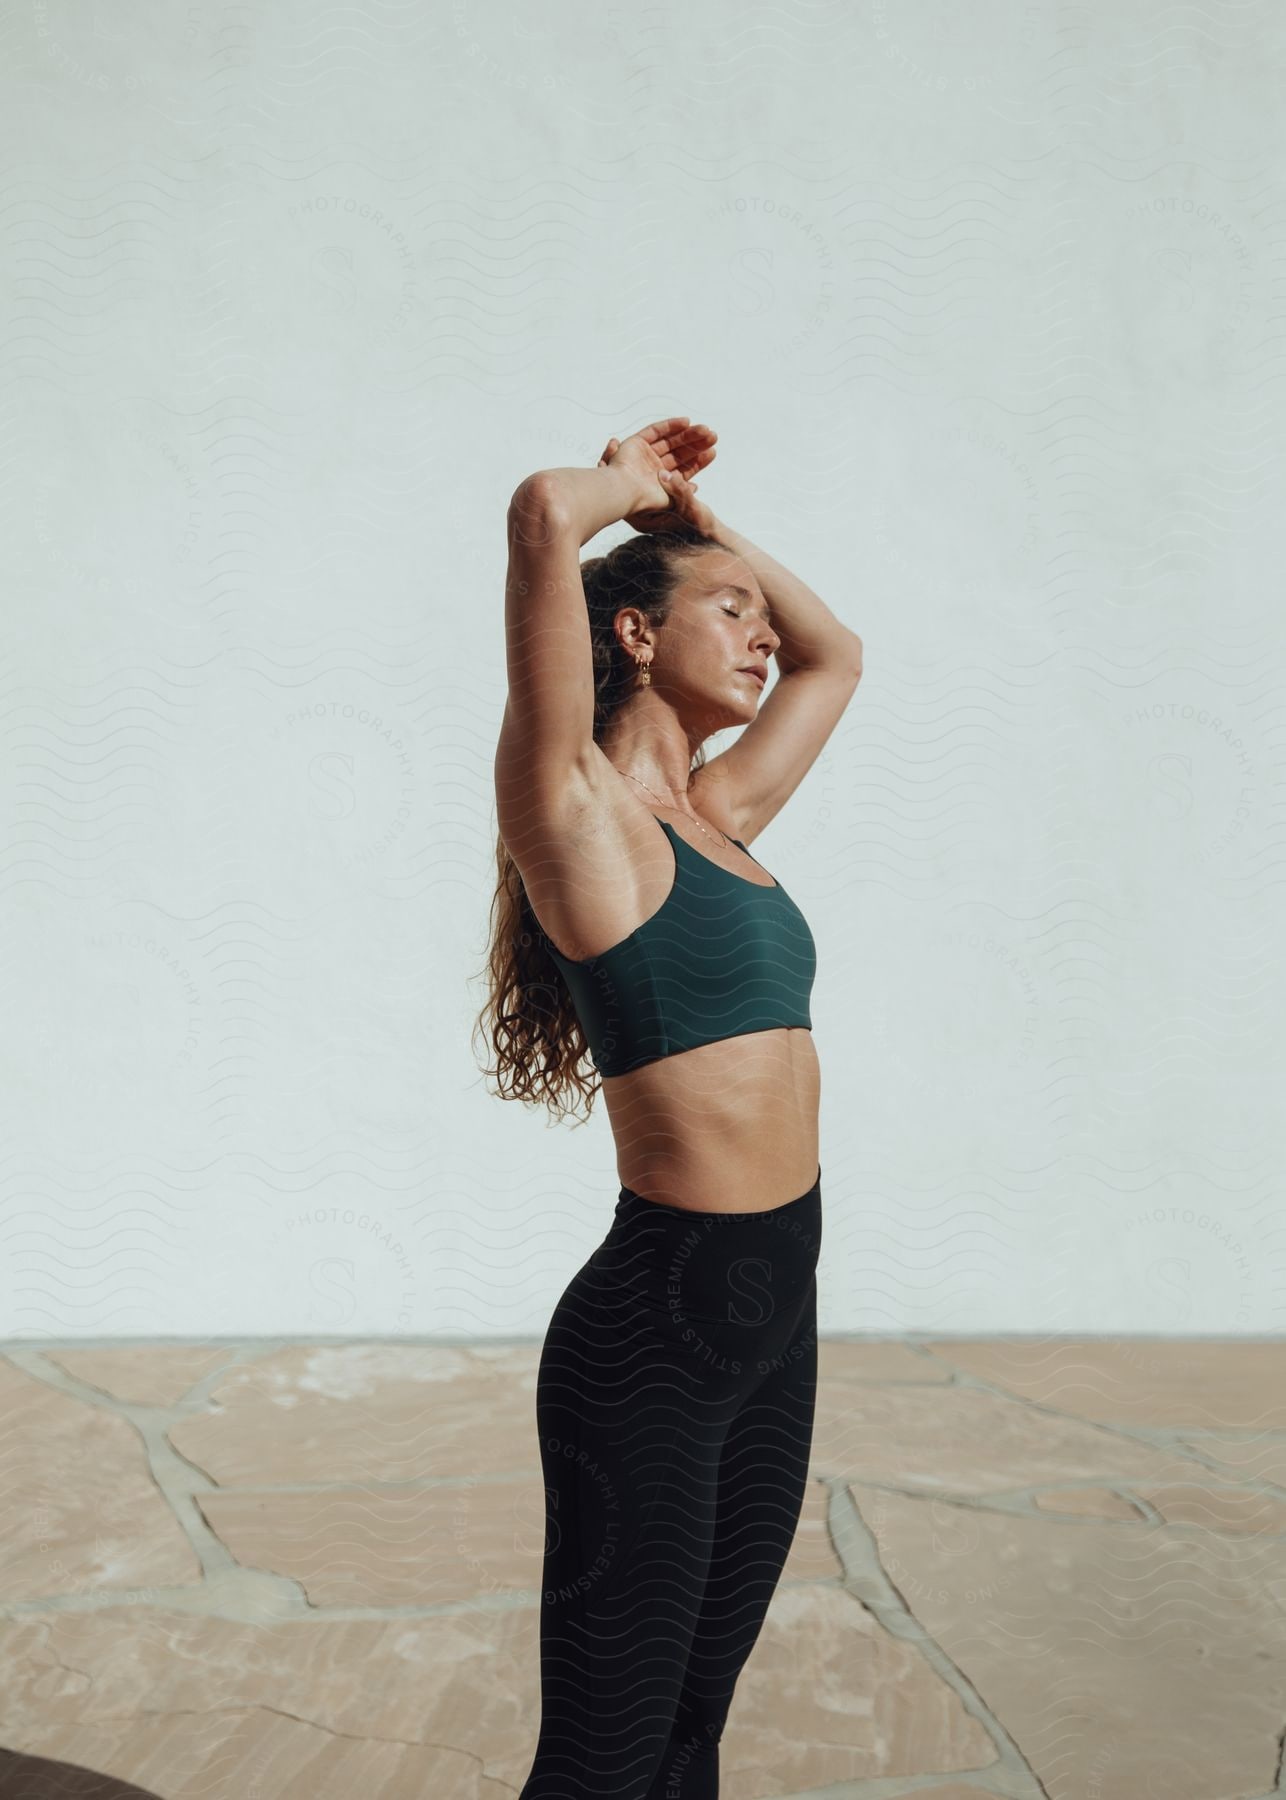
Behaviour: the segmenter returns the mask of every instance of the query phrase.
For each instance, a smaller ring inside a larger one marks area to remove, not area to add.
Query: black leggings
[[[536,1413],[545,1489],[546,1533],[540,1615],[541,1723],[534,1761],[518,1800],[716,1800],[720,1738],[738,1676],[756,1640],[798,1524],[807,1477],[816,1387],[816,1271],[821,1241],[821,1168],[807,1193],[767,1212],[716,1213],[664,1206],[623,1187],[608,1235],[566,1287],[554,1310],[539,1360]]]

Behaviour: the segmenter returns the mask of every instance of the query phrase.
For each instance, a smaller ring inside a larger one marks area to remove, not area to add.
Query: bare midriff
[[[811,1031],[804,1028],[778,1028],[729,1038],[672,1055],[602,1081],[602,1092],[616,1144],[619,1179],[624,1186],[657,1203],[709,1212],[767,1211],[802,1196],[814,1186],[818,1172],[820,1066]]]

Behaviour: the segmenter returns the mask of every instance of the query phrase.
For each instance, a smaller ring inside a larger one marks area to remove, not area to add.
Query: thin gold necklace
[[[628,771],[619,769],[617,765],[611,765],[620,772],[644,787],[655,798],[659,799],[673,810],[680,811],[682,816],[690,817],[710,840],[714,841],[710,833],[706,831],[699,818],[693,813],[686,812],[676,806],[674,802],[665,799]],[[723,841],[723,847],[727,847],[729,841],[726,835],[720,829],[720,836]]]

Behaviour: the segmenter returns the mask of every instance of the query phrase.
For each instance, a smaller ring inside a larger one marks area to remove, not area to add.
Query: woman
[[[714,459],[716,433],[679,415],[608,444],[596,469],[547,469],[523,480],[510,501],[506,612],[509,695],[495,766],[500,841],[488,1011],[502,1093],[558,1108],[573,1087],[592,1105],[593,1092],[577,1066],[588,1052],[605,1094],[622,1186],[608,1235],[560,1296],[543,1343],[535,1398],[547,1515],[540,1621],[542,1714],[534,1761],[519,1800],[712,1800],[718,1791],[718,1746],[736,1681],[759,1632],[797,1526],[806,1481],[816,1378],[816,1269],[820,1247],[819,1076],[809,1009],[816,946],[798,906],[746,848],[793,793],[837,724],[861,677],[861,643],[800,580],[720,521],[697,496],[696,475]],[[579,550],[601,528],[623,519],[638,535],[582,565]],[[745,726],[734,745],[707,763],[700,746],[710,733]],[[761,705],[770,656],[780,677]]]

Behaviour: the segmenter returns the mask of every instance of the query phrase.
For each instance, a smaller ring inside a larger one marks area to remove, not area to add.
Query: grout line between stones
[[[967,1676],[917,1617],[881,1561],[876,1540],[855,1502],[844,1477],[830,1477],[825,1482],[829,1494],[828,1523],[833,1546],[844,1573],[844,1588],[871,1614],[890,1637],[911,1644],[958,1696],[966,1712],[981,1724],[996,1747],[1001,1767],[986,1770],[993,1787],[1003,1777],[1005,1794],[1015,1800],[1049,1800],[1048,1793],[1010,1733]]]

